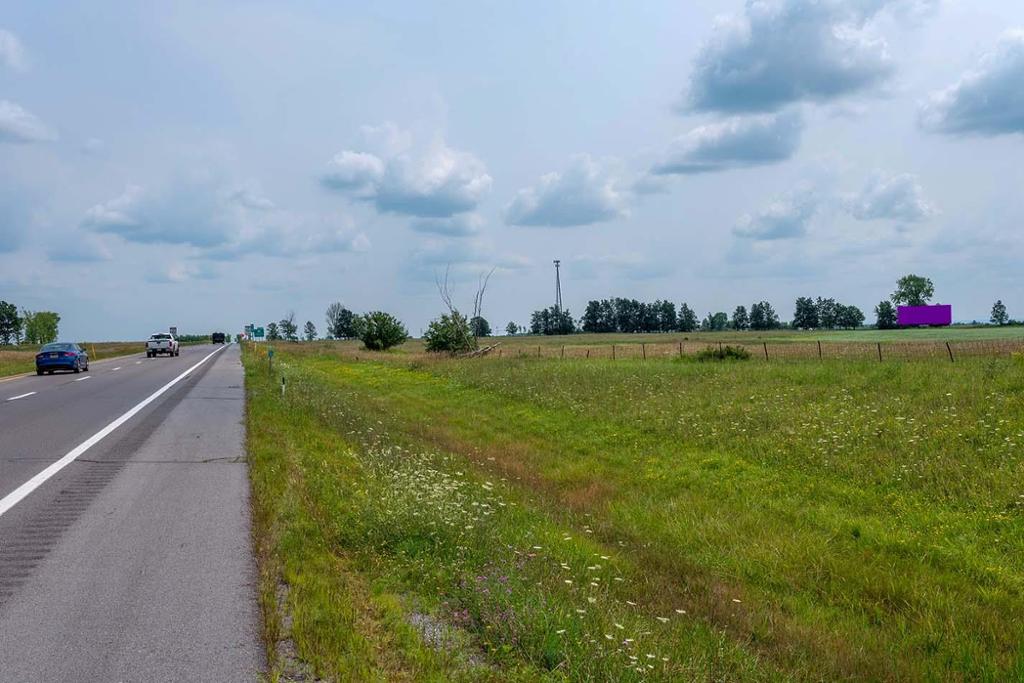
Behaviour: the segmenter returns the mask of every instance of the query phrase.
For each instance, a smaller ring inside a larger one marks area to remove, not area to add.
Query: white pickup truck
[[[152,335],[146,343],[146,354],[149,359],[160,354],[166,354],[172,356],[180,355],[179,344],[172,334],[164,333],[158,333]]]

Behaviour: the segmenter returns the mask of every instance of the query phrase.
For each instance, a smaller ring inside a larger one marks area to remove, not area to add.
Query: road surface
[[[247,469],[244,457],[244,389],[238,346],[189,346],[176,358],[139,356],[93,362],[88,373],[21,378],[0,383],[0,680],[14,681],[254,681],[264,667],[255,592],[255,570],[251,553]]]

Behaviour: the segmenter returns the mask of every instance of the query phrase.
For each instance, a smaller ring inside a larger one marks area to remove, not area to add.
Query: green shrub
[[[455,354],[471,351],[478,346],[469,322],[466,317],[457,311],[453,311],[450,315],[446,314],[430,322],[424,336],[425,347],[428,352],[434,352]]]
[[[368,350],[386,350],[394,346],[401,344],[407,340],[409,336],[407,330],[399,320],[390,314],[380,311],[374,311],[361,316],[360,339]]]
[[[719,361],[726,360],[748,360],[750,357],[750,352],[743,347],[727,345],[723,347],[718,347],[710,346],[703,350],[699,351],[696,355],[698,361],[706,361],[715,360]]]

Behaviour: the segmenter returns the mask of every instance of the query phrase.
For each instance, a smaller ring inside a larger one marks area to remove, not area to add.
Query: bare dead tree
[[[476,318],[481,316],[484,295],[489,282],[489,280],[495,269],[493,267],[486,274],[481,273],[478,279],[478,287],[474,298],[473,313],[473,317]]]

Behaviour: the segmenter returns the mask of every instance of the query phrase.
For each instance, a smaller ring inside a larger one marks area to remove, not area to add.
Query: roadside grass
[[[267,648],[271,654],[271,679],[286,678],[290,663],[278,655],[281,642],[292,641],[299,656],[321,677],[340,680],[430,680],[505,681],[737,679],[783,680],[720,631],[671,608],[653,617],[630,599],[645,581],[642,569],[620,548],[608,548],[593,540],[582,517],[580,531],[532,506],[522,491],[497,477],[493,482],[474,472],[471,460],[462,455],[412,447],[412,442],[387,432],[376,418],[348,408],[344,395],[332,391],[288,362],[285,371],[289,381],[283,400],[276,380],[247,355],[248,422],[256,541]],[[281,583],[287,586],[287,599],[281,604]]]
[[[246,353],[255,517],[277,520],[257,524],[269,624],[281,616],[275,598],[278,576],[292,587],[283,614],[320,613],[329,624],[345,623],[334,612],[391,606],[379,629],[354,629],[373,642],[395,638],[422,615],[453,630],[458,647],[438,648],[416,630],[397,650],[394,668],[410,679],[523,680],[661,680],[1018,679],[1024,676],[1020,623],[1024,620],[1024,462],[1024,378],[1019,361],[979,358],[956,364],[611,362],[534,359],[412,360],[401,354],[366,354],[356,363],[350,349],[314,345],[280,346],[277,363],[288,382],[285,396],[253,352]],[[370,601],[302,598],[285,566],[312,546],[326,559],[300,563],[309,574],[365,585]],[[342,677],[346,650],[314,628],[295,637],[299,653],[322,673]],[[317,542],[286,545],[280,527],[303,527]],[[261,476],[294,488],[286,495],[260,489]]]
[[[38,345],[30,347],[20,347],[0,348],[0,377],[33,372],[35,368],[35,356],[39,349]],[[143,352],[143,342],[78,342],[86,348],[91,361]]]

